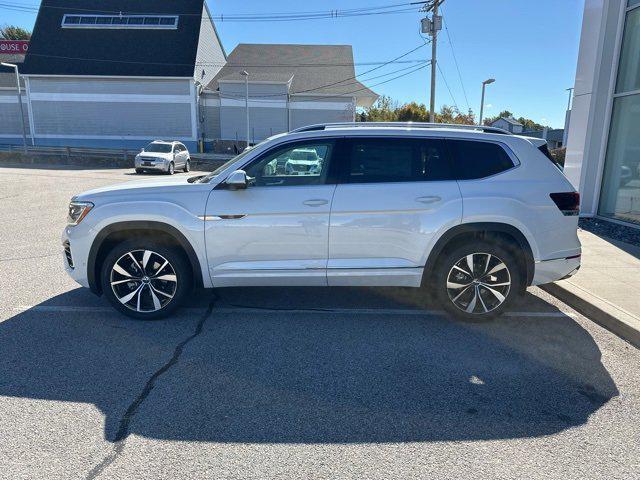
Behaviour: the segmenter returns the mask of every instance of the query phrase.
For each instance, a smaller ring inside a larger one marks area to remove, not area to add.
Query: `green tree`
[[[17,26],[11,25],[5,25],[0,28],[0,39],[11,40],[29,40],[31,37],[31,33],[27,30]]]
[[[429,112],[424,104],[417,104],[416,102],[412,102],[401,106],[401,107],[396,110],[397,121],[409,122],[407,121],[422,122],[429,122]]]
[[[357,117],[359,121],[368,122],[388,122],[396,120],[396,111],[399,105],[388,96],[383,95],[370,107],[365,109]]]
[[[356,116],[357,121],[378,122],[408,121],[421,122],[429,122],[429,112],[425,104],[420,104],[413,102],[401,105],[387,96],[381,96],[372,107],[365,109]],[[475,117],[471,111],[467,114],[463,114],[453,107],[444,105],[435,117],[436,123],[475,124]]]

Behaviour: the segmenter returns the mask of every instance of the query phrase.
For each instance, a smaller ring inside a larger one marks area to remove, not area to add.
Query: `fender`
[[[194,286],[197,288],[203,288],[202,271],[201,266],[195,251],[193,247],[186,237],[176,228],[168,224],[155,221],[125,221],[111,224],[103,228],[96,236],[91,246],[87,263],[87,277],[90,288],[93,293],[102,294],[100,283],[95,276],[97,255],[105,239],[112,233],[130,230],[156,230],[161,231],[175,238],[186,253],[192,269],[194,278]]]
[[[460,235],[471,234],[483,232],[496,232],[508,234],[515,239],[524,255],[526,270],[526,285],[530,285],[533,279],[535,268],[535,263],[533,253],[530,245],[523,233],[515,227],[509,224],[489,222],[479,222],[477,223],[466,223],[457,225],[446,231],[437,241],[430,252],[425,267],[425,276],[432,271],[441,253],[449,242],[456,237]]]

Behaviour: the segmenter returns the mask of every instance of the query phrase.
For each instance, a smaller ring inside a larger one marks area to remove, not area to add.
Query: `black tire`
[[[177,247],[161,245],[149,239],[142,238],[118,243],[108,254],[101,267],[101,283],[103,293],[116,310],[131,318],[143,320],[154,320],[167,316],[180,306],[191,289],[192,277],[190,265],[183,251]],[[129,300],[123,302],[132,292],[140,290]],[[146,251],[151,252],[144,265]],[[119,262],[116,270],[114,270],[115,262]],[[161,268],[165,261],[169,264]],[[129,252],[135,257],[130,259]],[[128,275],[122,275],[123,269]],[[127,282],[129,275],[133,279]]]
[[[136,174],[140,174],[144,173],[144,169],[140,168],[136,168],[135,171]]]
[[[167,174],[169,175],[173,175],[175,172],[175,164],[172,162],[171,161],[168,167]]]
[[[468,321],[481,321],[494,318],[512,306],[523,290],[523,273],[521,269],[521,263],[517,261],[515,248],[497,239],[496,242],[482,241],[475,241],[459,245],[443,253],[434,272],[433,283],[438,299],[445,310],[456,317]],[[469,268],[469,260],[473,264],[474,269]]]
[[[184,170],[184,172],[189,172],[190,170],[190,159],[187,159],[185,163]]]

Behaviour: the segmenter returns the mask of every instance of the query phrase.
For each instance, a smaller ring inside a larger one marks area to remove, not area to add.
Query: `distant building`
[[[227,63],[204,89],[201,104],[206,122],[204,132],[207,141],[217,139],[228,141],[246,140],[245,78],[240,72],[247,71],[249,85],[250,143],[258,142],[269,136],[314,123],[355,121],[356,107],[370,107],[379,96],[357,80],[355,72],[352,47],[346,45],[239,44],[228,56]]]
[[[551,129],[546,127],[541,130],[524,130],[519,134],[526,136],[544,139],[547,141],[548,147],[550,149],[555,149],[564,147],[563,141],[564,133],[564,129]]]
[[[70,4],[65,0],[48,0],[40,9],[22,70],[26,83],[30,133],[36,145],[71,145],[136,148],[155,138],[166,138],[185,142],[194,150],[198,139],[197,100],[197,84],[207,84],[225,62],[225,54],[204,0],[183,0],[178,3],[155,0],[135,2],[135,13],[120,12],[123,3],[116,0],[87,0]]]
[[[501,128],[515,134],[519,134],[523,132],[524,126],[519,122],[511,117],[501,117],[489,124],[494,127]]]
[[[590,0],[585,3],[578,61],[566,152],[565,171],[568,177],[581,194],[581,211],[583,215],[606,217],[640,226],[640,2],[636,0]]]

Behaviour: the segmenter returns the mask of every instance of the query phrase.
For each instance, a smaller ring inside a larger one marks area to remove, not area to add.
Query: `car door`
[[[335,192],[330,216],[329,257],[327,270],[328,286],[349,285],[390,286],[394,285],[419,286],[428,252],[438,232],[462,221],[462,200],[458,185],[451,173],[451,167],[444,141],[434,138],[374,137],[355,137],[340,141],[340,180]]]
[[[330,179],[329,172],[334,144],[334,140],[295,141],[276,147],[264,153],[243,168],[251,180],[247,189],[229,190],[222,182],[212,192],[206,205],[205,230],[208,262],[214,286],[265,285],[295,285],[326,286],[329,215],[336,181]],[[288,173],[277,167],[283,158],[291,158],[301,151],[315,151],[319,160],[316,168],[302,168]]]

